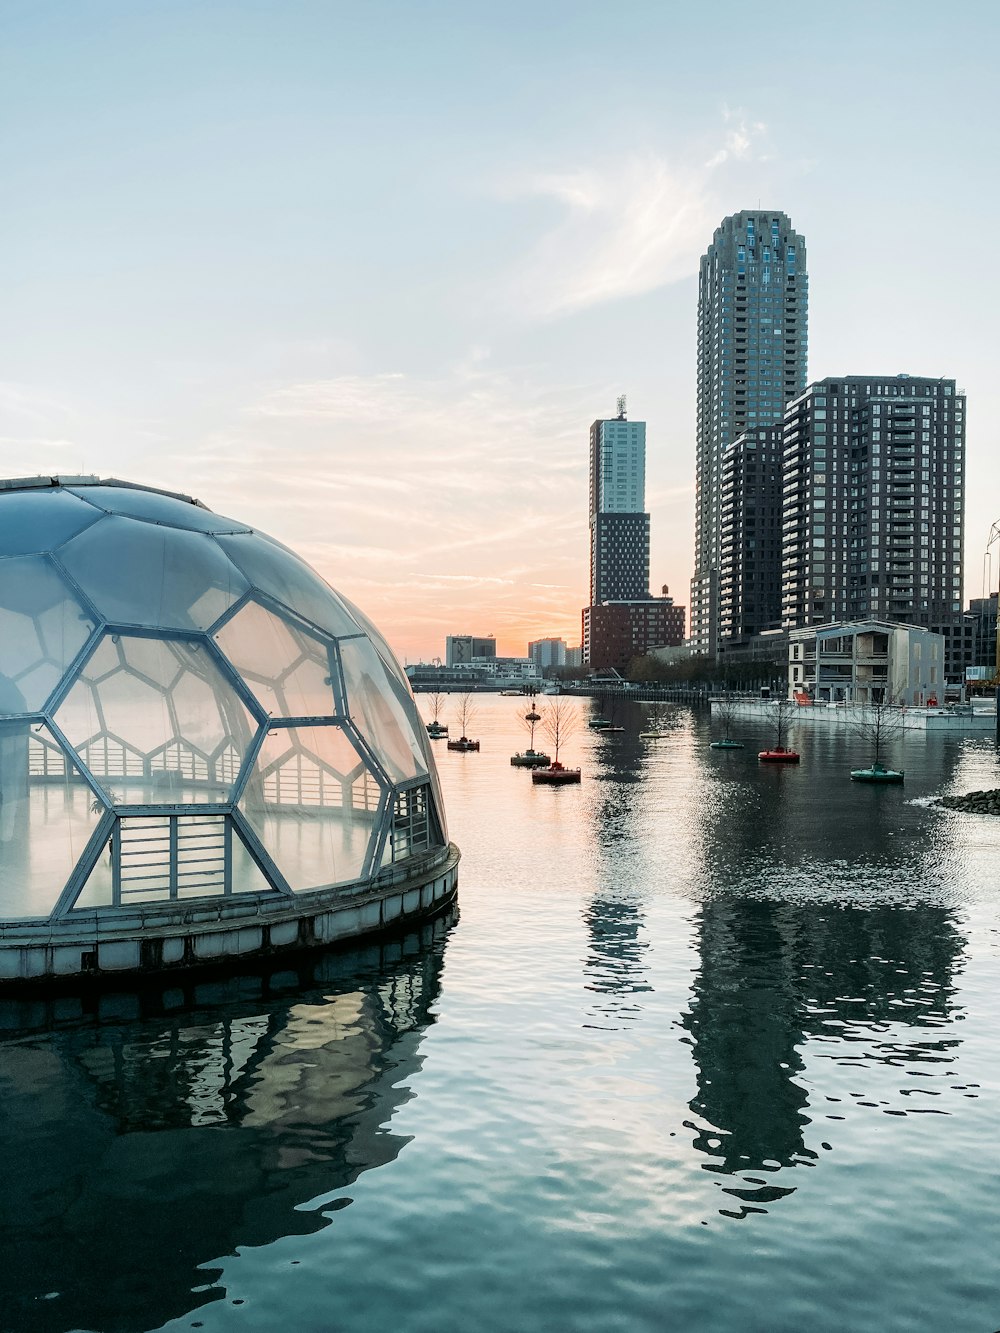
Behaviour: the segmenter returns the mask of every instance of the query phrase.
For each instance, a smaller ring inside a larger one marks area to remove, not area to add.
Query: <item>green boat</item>
[[[888,769],[880,763],[874,763],[871,767],[851,771],[851,780],[860,782],[879,783],[901,783],[904,779],[904,771]]]
[[[745,743],[728,738],[725,738],[720,740],[711,742],[710,747],[714,749],[729,750],[741,749],[745,748]]]

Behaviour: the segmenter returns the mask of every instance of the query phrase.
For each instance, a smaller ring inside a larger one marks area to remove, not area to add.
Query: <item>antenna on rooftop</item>
[[[622,394],[617,399],[617,419],[622,420],[627,420],[627,410],[626,395]]]

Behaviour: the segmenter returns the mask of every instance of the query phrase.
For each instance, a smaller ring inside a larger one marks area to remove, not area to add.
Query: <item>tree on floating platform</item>
[[[560,746],[575,733],[579,720],[579,713],[569,700],[557,696],[550,704],[545,706],[542,715],[542,728],[554,747],[553,760],[554,765],[559,762]]]
[[[848,725],[853,733],[864,743],[871,753],[873,768],[881,766],[886,747],[899,737],[903,729],[903,713],[898,703],[891,699],[884,699],[874,703],[852,705],[848,717]]]

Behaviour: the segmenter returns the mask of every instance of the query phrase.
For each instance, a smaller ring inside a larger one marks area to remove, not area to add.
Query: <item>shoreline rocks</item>
[[[1000,816],[1000,788],[990,790],[976,791],[960,795],[944,796],[935,798],[935,803],[947,808],[970,813],[985,814]]]

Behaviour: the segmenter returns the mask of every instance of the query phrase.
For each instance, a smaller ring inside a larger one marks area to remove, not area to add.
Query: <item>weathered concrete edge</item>
[[[293,953],[362,939],[423,922],[448,908],[457,894],[460,851],[454,843],[413,873],[352,891],[354,886],[340,886],[281,901],[251,897],[215,903],[193,901],[187,905],[171,904],[170,909],[92,912],[57,921],[6,922],[0,928],[0,994],[28,988],[36,992],[63,982],[140,979]]]

